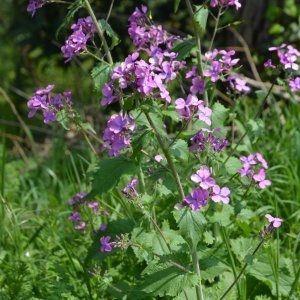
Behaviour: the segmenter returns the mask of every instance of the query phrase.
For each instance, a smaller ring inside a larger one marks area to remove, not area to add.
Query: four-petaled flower
[[[271,226],[275,228],[279,228],[281,225],[283,221],[282,219],[275,217],[271,216],[273,215],[267,214],[265,216],[268,220]]]

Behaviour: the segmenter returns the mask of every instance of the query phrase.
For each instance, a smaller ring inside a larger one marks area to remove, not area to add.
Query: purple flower
[[[112,243],[109,242],[111,238],[110,236],[106,236],[105,238],[105,236],[100,238],[101,248],[101,252],[111,252],[112,248]]]
[[[37,9],[42,7],[42,6],[46,4],[46,1],[44,0],[29,0],[29,2],[27,8],[27,12],[31,13],[32,15],[33,17]]]
[[[202,95],[204,93],[205,85],[205,81],[203,80],[198,76],[197,76],[192,79],[192,87],[191,85],[190,90],[192,94],[196,94],[198,93]]]
[[[79,222],[81,219],[80,213],[76,211],[72,213],[70,217],[69,215],[68,221],[69,220],[73,222]]]
[[[86,192],[81,192],[83,193],[78,193],[73,196],[73,198],[72,198],[67,202],[71,205],[74,206],[79,205],[83,203],[82,200],[87,194]]]
[[[272,68],[276,68],[276,66],[274,66],[272,61],[273,60],[269,59],[264,63],[264,67],[269,68],[267,67]]]
[[[253,177],[254,181],[258,184],[260,188],[265,189],[266,187],[271,185],[271,181],[266,179],[264,178],[266,178],[265,169],[261,168],[263,169],[260,169],[258,174],[254,174]]]
[[[300,91],[300,77],[297,77],[293,80],[289,80],[289,82],[288,83],[290,88],[292,92],[296,92]]]
[[[81,222],[81,223],[75,226],[74,229],[79,230],[83,231],[81,232],[84,233],[85,233],[85,227],[87,226],[86,222]]]
[[[206,146],[210,146],[214,151],[219,152],[223,150],[223,148],[229,145],[228,141],[225,139],[219,140],[221,139],[215,136],[214,135],[215,132],[219,131],[219,129],[207,130],[209,129],[201,129],[196,135],[191,138],[191,144],[192,144],[189,149],[191,151],[197,150],[201,150],[202,151],[206,149]]]
[[[135,128],[134,120],[131,116],[127,115],[122,116],[122,112],[118,115],[116,114],[111,116],[111,117],[107,124],[108,125],[104,132],[103,138],[104,142],[102,149],[103,151],[109,149],[109,156],[119,156],[121,150],[129,146],[131,141],[131,135]]]
[[[198,109],[199,100],[198,99],[196,96],[189,94],[186,100],[185,100],[182,98],[178,98],[175,102],[175,108],[178,113],[182,119],[188,120],[191,119],[192,116]]]
[[[101,224],[99,228],[99,231],[103,231],[102,232],[107,230],[107,224]]]
[[[278,228],[282,225],[280,224],[284,221],[282,219],[275,217],[271,216],[273,215],[267,214],[265,216],[268,220],[271,226],[275,228]]]
[[[71,60],[74,55],[78,56],[81,52],[86,50],[87,49],[86,44],[87,42],[96,30],[95,26],[94,25],[90,16],[87,17],[78,19],[77,23],[72,25],[71,28],[73,32],[68,38],[65,43],[65,45],[61,47],[61,51],[62,51],[65,58],[66,58],[65,62],[67,62]]]
[[[230,192],[229,188],[225,187],[221,188],[217,185],[214,185],[213,188],[213,193],[211,197],[214,202],[223,202],[224,204],[228,204],[229,202],[229,197]]]
[[[210,0],[210,6],[214,7],[219,6],[235,6],[237,11],[241,6],[241,3],[240,5],[239,0]]]
[[[137,178],[134,178],[121,190],[123,194],[125,194],[127,197],[132,198],[138,196],[138,194],[136,190],[137,182]]]
[[[184,198],[182,203],[184,206],[188,206],[192,208],[191,209],[195,211],[200,209],[202,207],[206,206],[208,197],[209,195],[208,191],[200,188],[197,188],[193,190],[191,194]]]
[[[203,71],[203,75],[206,77],[210,77],[212,82],[216,82],[220,77],[222,71],[222,67],[220,63],[217,61],[213,61],[211,64],[211,68]]]
[[[194,182],[199,183],[200,187],[201,187],[206,190],[215,185],[215,180],[211,177],[210,176],[211,174],[209,168],[206,166],[201,166],[199,170],[194,174],[191,176],[191,180]]]
[[[70,108],[72,105],[71,96],[71,92],[65,92],[62,94],[54,95],[50,94],[54,87],[54,85],[48,85],[46,88],[38,89],[28,101],[27,106],[29,109],[28,117],[31,118],[36,114],[38,110],[42,111],[44,118],[44,123],[48,124],[55,121],[57,112],[65,108]]]
[[[231,75],[233,76],[229,76],[227,79],[229,82],[232,88],[237,91],[244,94],[248,93],[250,91],[250,87],[248,86],[247,85],[246,81],[240,78],[235,75]]]

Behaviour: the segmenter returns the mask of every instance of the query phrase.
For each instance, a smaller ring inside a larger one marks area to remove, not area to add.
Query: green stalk
[[[111,66],[113,64],[113,60],[111,54],[106,40],[102,29],[100,25],[88,0],[84,0],[87,10],[91,17],[96,28],[98,34],[103,44],[104,50],[106,54],[108,62]]]
[[[225,299],[225,297],[230,291],[233,287],[238,281],[248,265],[248,263],[245,263],[245,264],[241,270],[239,274],[225,292],[221,297],[220,300]],[[254,256],[258,250],[262,245],[264,243],[264,239],[262,239],[254,251],[253,250],[252,256]]]
[[[194,271],[198,276],[200,282],[199,284],[195,286],[197,297],[198,300],[204,300],[203,292],[202,289],[201,278],[201,274],[198,257],[196,249],[194,249],[192,253],[192,257],[193,269]]]
[[[234,259],[232,251],[229,243],[229,239],[225,228],[222,226],[221,228],[224,241],[225,241],[226,246],[230,259],[231,265],[233,272],[235,278],[237,278],[237,270],[236,268]],[[238,297],[238,299],[241,299],[241,292],[240,287],[237,283]]]

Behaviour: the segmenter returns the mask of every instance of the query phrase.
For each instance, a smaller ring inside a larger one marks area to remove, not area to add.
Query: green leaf
[[[108,82],[110,78],[111,71],[112,71],[110,66],[106,64],[100,64],[98,65],[92,69],[91,74],[92,77],[94,81],[94,85],[96,89],[101,91],[103,88],[106,82]]]
[[[179,160],[186,161],[187,161],[189,157],[189,153],[188,144],[183,140],[179,139],[171,146],[170,151],[173,157]]]
[[[179,5],[181,0],[175,0],[174,3],[174,12],[175,14],[178,10]]]
[[[253,239],[241,237],[238,237],[240,238],[230,240],[230,244],[232,248],[233,253],[235,254],[238,260],[242,263],[246,262],[245,261],[245,258],[253,252],[255,246],[257,246]]]
[[[159,297],[168,296],[175,297],[185,289],[191,287],[195,286],[198,282],[198,276],[192,273],[188,273],[178,267],[174,266],[167,262],[164,263],[160,263],[156,261],[152,261],[152,264],[149,264],[147,268],[143,271],[142,275],[148,274],[142,284],[142,289],[148,293],[150,293],[155,296],[161,296]]]
[[[190,246],[192,250],[195,250],[200,239],[201,239],[204,225],[207,222],[204,217],[200,211],[193,211],[187,208],[182,210],[174,211],[173,214],[179,228],[180,232],[182,236],[187,242]]]
[[[195,20],[199,25],[201,32],[204,33],[206,29],[207,19],[209,11],[204,5],[198,5],[200,6],[195,5],[196,11],[194,15]]]
[[[111,27],[107,21],[103,19],[102,18],[99,22],[102,28],[111,39],[112,41],[110,48],[113,49],[120,41],[117,34],[115,32]]]
[[[190,38],[176,43],[174,47],[173,46],[172,51],[178,53],[178,56],[175,58],[180,61],[184,59],[189,56],[192,51],[196,46],[196,43],[194,38]]]
[[[225,227],[230,225],[232,223],[231,219],[231,215],[232,217],[234,213],[234,208],[230,205],[222,205],[221,210],[219,211],[213,212],[215,213],[211,216],[209,218],[211,222],[215,222],[220,224],[220,225]]]
[[[240,168],[241,170],[242,166],[241,161],[235,157],[230,157],[227,161],[225,165],[226,171],[227,171],[229,175],[233,175],[237,173]]]
[[[204,242],[208,245],[212,245],[215,239],[212,234],[211,232],[205,231],[203,236],[204,238]]]
[[[68,124],[69,126],[69,120],[68,113],[64,109],[60,111],[56,114],[56,121],[60,123],[64,129],[69,130]]]
[[[217,102],[213,104],[212,111],[212,128],[224,128],[225,122],[229,114],[229,109],[223,106],[221,103]],[[226,132],[226,130],[225,129],[221,130]]]
[[[138,171],[138,167],[134,161],[129,160],[124,157],[120,156],[120,157],[107,158],[98,162],[92,171],[92,175],[93,179],[92,184],[92,190],[88,196],[93,197],[107,192],[117,185],[122,175],[128,174],[134,176]]]
[[[96,134],[96,132],[92,126],[89,122],[83,122],[85,123],[81,123],[80,126],[82,129],[90,131],[95,134]]]

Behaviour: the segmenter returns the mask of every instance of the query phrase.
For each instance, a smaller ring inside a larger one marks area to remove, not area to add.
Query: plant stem
[[[164,143],[158,132],[158,131],[150,116],[148,112],[144,112],[147,119],[150,125],[154,131],[159,144],[166,158],[172,174],[173,175],[176,182],[176,185],[181,199],[182,201],[185,197],[181,182],[178,174],[176,170],[175,165],[170,154],[168,150],[168,148]]]
[[[245,270],[248,265],[248,263],[245,263],[245,264],[241,270],[239,274],[225,292],[221,297],[220,300],[225,299],[225,296],[229,293],[232,288],[237,282]],[[253,251],[252,255],[253,257],[264,242],[264,239],[262,239],[254,251]]]
[[[102,29],[101,26],[98,21],[91,6],[89,2],[89,0],[84,0],[87,9],[91,17],[96,28],[98,34],[103,44],[104,50],[106,54],[108,62],[111,66],[113,63],[113,62],[111,54],[106,40]]]
[[[226,247],[227,248],[230,259],[231,265],[233,272],[235,278],[237,278],[237,272],[234,260],[233,254],[231,250],[227,233],[225,227],[222,226],[221,228],[224,241],[225,241]],[[241,292],[240,287],[237,283],[238,297],[238,299],[241,299],[240,294],[241,296]]]
[[[197,252],[195,248],[192,253],[192,257],[193,269],[194,271],[198,276],[200,283],[195,287],[196,289],[197,299],[200,300],[204,300],[203,292],[202,290],[201,277],[201,273],[199,265]]]

